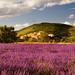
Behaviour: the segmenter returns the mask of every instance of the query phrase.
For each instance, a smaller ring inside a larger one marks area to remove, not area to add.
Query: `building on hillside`
[[[49,37],[54,37],[54,34],[48,34]]]
[[[31,38],[38,39],[37,34],[37,32],[34,32],[31,37]]]
[[[20,39],[24,39],[28,36],[27,35],[24,35],[20,36]]]
[[[50,41],[52,43],[54,40],[54,34],[48,34],[49,39],[49,43]]]

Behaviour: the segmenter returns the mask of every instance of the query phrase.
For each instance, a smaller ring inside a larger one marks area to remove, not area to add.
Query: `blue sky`
[[[75,0],[0,0],[0,25],[11,25],[15,26],[16,30],[17,30],[24,27],[34,23],[46,22],[57,23],[73,24],[75,24]]]

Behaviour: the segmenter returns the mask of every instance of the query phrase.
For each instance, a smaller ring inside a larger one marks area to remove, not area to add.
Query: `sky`
[[[11,26],[11,25],[15,27],[16,30],[18,30],[22,28],[30,25],[36,23],[46,22],[55,23],[61,23],[75,25],[75,0],[0,0],[0,25],[7,25]]]

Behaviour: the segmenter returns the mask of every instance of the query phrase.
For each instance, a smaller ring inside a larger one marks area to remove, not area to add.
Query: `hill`
[[[17,36],[18,36],[30,33],[34,32],[43,31],[47,32],[48,33],[53,33],[56,29],[60,29],[58,30],[62,29],[63,31],[63,32],[68,29],[72,27],[72,26],[64,24],[54,23],[41,23],[37,24],[34,24],[24,28],[18,31],[17,32]]]
[[[75,26],[63,24],[57,23],[37,23],[39,24],[34,24],[24,28],[18,31],[17,30],[17,35],[21,40],[19,41],[25,42],[23,41],[32,42],[54,42],[52,41],[57,42],[75,42]]]

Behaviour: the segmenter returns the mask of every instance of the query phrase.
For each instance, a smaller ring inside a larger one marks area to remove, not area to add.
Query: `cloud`
[[[59,5],[68,4],[74,2],[75,2],[75,0],[0,0],[0,18],[12,17],[13,16],[18,15],[24,12],[25,12],[36,9],[43,10],[48,7],[51,7],[55,5]]]
[[[15,30],[19,30],[30,25],[29,23],[24,23],[26,24],[18,24],[14,25]]]
[[[67,4],[75,2],[75,0],[61,0],[60,3],[60,5]]]
[[[74,13],[73,15],[72,13],[70,16],[69,14],[69,19],[74,19],[75,17]]]
[[[65,21],[64,24],[71,25],[71,23],[67,21]]]

